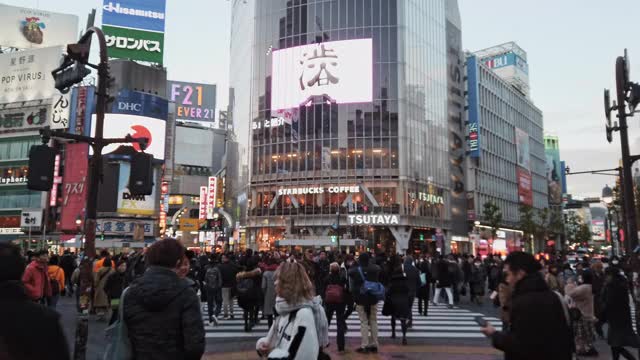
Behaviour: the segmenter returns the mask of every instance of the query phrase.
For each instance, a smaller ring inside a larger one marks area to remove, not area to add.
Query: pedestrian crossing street
[[[416,302],[413,307],[413,326],[407,332],[407,338],[471,339],[485,337],[479,332],[480,328],[474,320],[476,316],[482,316],[497,329],[501,330],[501,321],[494,317],[486,317],[482,314],[457,307],[450,309],[443,305],[429,305],[428,316],[418,315],[418,307]],[[235,319],[223,320],[223,313],[219,318],[218,326],[209,325],[206,304],[204,304],[203,317],[205,324],[206,337],[211,339],[258,338],[266,335],[268,331],[267,320],[260,320],[259,324],[253,327],[251,332],[244,332],[244,321],[242,317],[243,311],[236,303],[234,307]],[[391,338],[391,317],[381,315],[382,303],[378,304],[377,318],[379,338]],[[360,321],[355,310],[347,320],[347,331],[345,335],[348,338],[360,338]],[[335,338],[337,331],[335,315],[330,325],[329,332],[330,337]],[[397,320],[396,329],[397,338],[401,338],[401,331],[400,322]]]

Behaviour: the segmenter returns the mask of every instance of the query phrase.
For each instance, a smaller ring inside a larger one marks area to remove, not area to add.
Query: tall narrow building
[[[232,11],[230,101],[229,116],[238,138],[240,162],[245,170],[246,191],[237,197],[246,203],[246,246],[260,250],[278,247],[340,247],[344,250],[411,251],[450,252],[454,240],[454,250],[469,251],[467,215],[465,127],[464,118],[464,56],[461,50],[461,26],[456,0],[234,0]]]

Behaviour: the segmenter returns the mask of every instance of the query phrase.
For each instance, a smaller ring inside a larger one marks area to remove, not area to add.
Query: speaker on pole
[[[137,152],[131,156],[131,167],[129,183],[129,190],[132,195],[151,195],[154,186],[153,177],[153,155],[141,152]]]

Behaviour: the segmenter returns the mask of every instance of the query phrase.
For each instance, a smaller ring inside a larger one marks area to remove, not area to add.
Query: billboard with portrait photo
[[[42,48],[54,46],[60,46],[76,42],[78,35],[78,17],[74,15],[58,13],[43,10],[18,7],[0,4],[0,46],[7,47],[12,47],[20,49],[27,49]]]
[[[531,170],[530,163],[530,147],[529,136],[526,132],[519,128],[515,128],[515,132],[516,154],[517,156],[516,161],[517,165],[527,170]]]
[[[358,103],[371,102],[373,94],[373,51],[371,39],[356,39],[352,40],[335,41],[306,45],[272,51],[272,88],[271,106],[272,110],[295,108],[306,103],[313,96],[325,96],[338,103]]]

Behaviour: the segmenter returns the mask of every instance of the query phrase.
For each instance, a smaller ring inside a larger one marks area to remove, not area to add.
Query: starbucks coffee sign
[[[374,215],[348,215],[348,220],[350,225],[399,225],[399,215],[394,215],[376,214]]]

